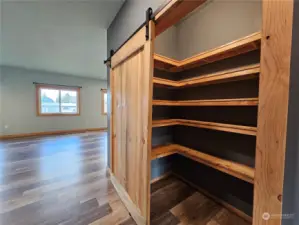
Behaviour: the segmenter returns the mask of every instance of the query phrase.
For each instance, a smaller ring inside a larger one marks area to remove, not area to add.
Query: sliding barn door
[[[144,27],[137,33],[112,57],[111,66],[112,119],[111,129],[112,128],[111,142],[112,148],[112,177],[111,179],[120,196],[133,217],[138,224],[149,224],[150,177],[151,147],[152,100],[153,55],[153,42],[152,37],[154,25],[150,23],[150,31],[149,40],[146,40],[146,28]]]

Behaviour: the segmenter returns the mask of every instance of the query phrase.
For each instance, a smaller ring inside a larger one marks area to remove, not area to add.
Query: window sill
[[[56,113],[52,114],[37,114],[37,116],[41,117],[45,117],[60,116],[80,116],[80,113],[74,114],[67,114]]]

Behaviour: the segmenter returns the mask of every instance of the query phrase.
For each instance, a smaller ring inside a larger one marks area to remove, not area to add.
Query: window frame
[[[106,116],[108,112],[108,96],[107,89],[101,89],[101,114]],[[105,106],[104,108],[105,103],[105,99],[104,97],[106,93],[107,95],[107,112],[104,111],[104,110]]]
[[[37,116],[45,117],[50,116],[80,116],[81,114],[81,97],[80,88],[78,87],[71,87],[55,85],[38,84],[37,86],[36,84],[36,112]],[[45,89],[58,90],[61,97],[61,91],[76,91],[77,93],[77,112],[75,113],[61,113],[63,112],[55,113],[42,113],[41,110],[41,89]]]

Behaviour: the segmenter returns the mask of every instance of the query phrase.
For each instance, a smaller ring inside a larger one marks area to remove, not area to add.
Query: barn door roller
[[[146,12],[146,39],[148,42],[149,38],[149,23],[153,18],[153,12],[152,8],[148,8]]]
[[[152,8],[148,8],[146,11],[146,21],[142,23],[133,34],[128,38],[127,39],[116,51],[111,50],[110,52],[110,56],[106,61],[105,59],[104,64],[108,65],[109,67],[109,64],[111,61],[112,56],[123,46],[141,29],[145,26],[146,28],[146,32],[145,36],[146,40],[149,40],[149,33],[150,31],[149,26],[149,22],[152,20],[154,20],[154,16]]]
[[[115,52],[113,51],[115,50],[110,50],[110,57],[106,60],[104,61],[104,65],[105,64],[111,68],[111,59]]]

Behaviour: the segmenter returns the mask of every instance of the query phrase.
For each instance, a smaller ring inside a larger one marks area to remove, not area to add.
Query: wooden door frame
[[[256,155],[255,172],[254,195],[253,225],[281,225],[283,217],[282,212],[282,207],[285,161],[287,129],[289,98],[291,58],[293,17],[294,0],[279,1],[263,0],[262,46],[261,47],[261,68],[259,90],[259,98],[258,121],[257,134]]]
[[[113,71],[110,67],[109,73],[110,79],[110,125],[109,123],[110,129],[110,133],[109,137],[110,147],[109,151],[110,157],[110,173],[114,174],[115,172],[113,155],[114,149],[113,139],[114,137],[114,127],[113,129],[114,121],[113,123],[114,117],[114,109],[113,104],[114,96],[113,92],[114,88],[114,82]]]

